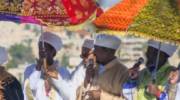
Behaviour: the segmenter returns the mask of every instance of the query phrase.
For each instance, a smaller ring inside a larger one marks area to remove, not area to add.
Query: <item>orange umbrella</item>
[[[96,19],[94,22],[95,25],[102,30],[113,32],[115,33],[113,34],[120,34],[120,31],[129,31],[128,33],[135,35],[149,38],[153,39],[157,39],[163,41],[168,41],[178,43],[180,43],[180,9],[179,11],[180,5],[180,0],[123,0],[123,1],[113,7]]]

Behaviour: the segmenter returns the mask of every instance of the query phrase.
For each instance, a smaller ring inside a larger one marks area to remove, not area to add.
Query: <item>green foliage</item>
[[[7,68],[14,68],[18,67],[19,64],[30,63],[34,62],[33,61],[33,59],[32,50],[30,46],[26,46],[22,44],[16,44],[12,46],[11,46],[9,50],[9,53],[12,59],[10,60],[7,66],[9,67]]]
[[[179,59],[180,57],[180,51],[179,49],[178,53]]]
[[[149,0],[149,2],[142,10],[135,19],[132,25],[129,30],[138,32],[143,33],[148,36],[158,38],[156,39],[161,39],[166,40],[175,41],[179,43],[180,43],[180,15],[178,10],[175,4],[176,0]]]
[[[25,30],[30,30],[31,28],[31,26],[27,24],[25,26]]]
[[[35,35],[38,36],[41,32],[39,28],[38,27],[34,27],[33,30],[34,33],[35,31]]]
[[[63,54],[61,64],[64,68],[65,67],[69,66],[69,56],[67,54]]]

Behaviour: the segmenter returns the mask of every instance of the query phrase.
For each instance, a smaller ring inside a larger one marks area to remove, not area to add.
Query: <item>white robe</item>
[[[25,71],[24,74],[24,80],[25,80],[29,79],[30,87],[30,88],[32,91],[34,100],[48,100],[48,96],[47,98],[45,91],[44,81],[41,77],[41,72],[36,70],[36,68],[35,70],[36,64],[31,64],[33,65],[28,66]],[[60,76],[64,79],[68,79],[66,80],[70,79],[70,74],[65,67],[58,67],[58,72],[62,75]],[[61,94],[57,92],[55,93],[56,97],[55,96],[56,100],[65,100],[67,99],[62,99]],[[27,96],[26,95],[26,87],[24,87],[24,99],[27,100],[28,100]]]
[[[80,65],[76,67],[75,71],[72,72],[71,77],[69,80],[64,80],[61,75],[62,74],[58,75],[58,79],[52,79],[53,84],[57,87],[62,96],[64,100],[75,100],[76,98],[76,91],[79,86],[83,84],[85,76],[86,69],[85,69],[83,64],[81,63]]]
[[[174,100],[180,100],[180,83],[178,83],[177,86],[176,99]]]

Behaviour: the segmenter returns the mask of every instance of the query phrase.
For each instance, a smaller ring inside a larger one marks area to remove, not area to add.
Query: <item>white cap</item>
[[[119,48],[121,41],[118,37],[111,35],[103,34],[99,34],[96,38],[95,45],[97,46],[104,47],[117,50]]]
[[[177,47],[177,46],[165,43],[162,43],[161,41],[160,49],[160,50],[170,56],[172,56],[175,51],[176,51]],[[158,49],[159,49],[159,46],[160,42],[156,41],[150,40],[148,42],[148,46]]]
[[[6,63],[7,63],[8,59],[8,54],[5,48],[4,47],[0,47],[0,65],[2,65]]]
[[[53,48],[54,46],[54,48],[56,51],[57,53],[62,47],[62,42],[60,37],[52,33],[48,32],[45,32],[40,36],[39,41],[39,42],[43,42],[44,40],[44,42],[50,44]]]
[[[94,40],[90,39],[85,39],[83,44],[82,47],[85,47],[90,49],[94,48]]]

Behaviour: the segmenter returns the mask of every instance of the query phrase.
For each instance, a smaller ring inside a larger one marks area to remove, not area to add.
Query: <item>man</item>
[[[101,34],[96,37],[94,54],[95,54],[97,64],[99,65],[97,68],[94,80],[94,84],[95,84],[100,87],[100,92],[98,89],[98,91],[94,91],[94,90],[89,92],[93,98],[97,99],[98,98],[101,100],[110,100],[123,99],[122,90],[122,86],[129,76],[127,67],[125,67],[115,55],[116,51],[119,48],[121,40],[115,36],[109,35]],[[98,94],[100,95],[97,95]]]
[[[165,87],[162,91],[158,91],[161,93],[159,97],[158,96],[159,100],[179,100],[180,96],[179,97],[180,91],[180,66],[177,68],[174,67],[170,73],[168,78],[168,82]]]
[[[175,51],[177,47],[169,44],[157,42],[157,41],[150,40],[149,42],[148,40],[148,48],[146,54],[147,60],[146,64],[146,68],[145,68],[141,71],[139,73],[137,88],[137,97],[133,98],[136,100],[155,100],[160,97],[161,94],[160,89],[164,88],[165,84],[167,84],[168,76],[170,72],[173,67],[170,66],[168,62],[168,58],[172,56]],[[158,62],[157,61],[157,57],[159,51],[159,57]],[[157,66],[158,64],[157,69],[155,68],[156,64],[157,63],[158,63]],[[160,45],[160,49],[159,47]]]
[[[62,94],[63,100],[75,100],[76,96],[76,91],[79,86],[83,83],[85,77],[86,67],[87,62],[87,58],[89,54],[89,52],[91,52],[94,46],[94,41],[89,39],[86,39],[83,44],[81,54],[80,56],[83,60],[82,61],[70,75],[70,78],[68,79],[62,79],[61,73],[59,74],[59,78],[52,83],[56,85],[54,86],[61,85],[57,88],[60,88],[59,91],[60,94]]]
[[[81,82],[81,85],[85,77],[85,73],[86,69],[87,66],[86,66],[89,54],[93,49],[94,47],[94,40],[89,39],[85,39],[83,43],[80,57],[82,58],[82,61],[76,68],[72,73],[71,76],[71,80],[73,80],[77,82],[78,82],[77,85],[78,87],[80,84]]]
[[[93,87],[98,87],[94,89],[96,90],[87,90],[87,94],[89,98],[97,100],[99,99],[104,100],[115,100],[121,98],[122,90],[122,86],[123,82],[125,82],[128,77],[128,72],[127,68],[124,65],[123,66],[115,55],[116,50],[119,48],[120,43],[120,39],[114,36],[110,35],[101,34],[96,37],[94,52],[95,55],[97,60],[96,60],[95,64],[91,64],[93,65],[100,64],[94,68],[93,67],[87,69],[86,74],[86,78],[92,77],[92,81],[90,85]],[[69,85],[61,83],[60,81],[62,77],[58,76],[58,80],[54,79],[52,79],[53,83],[58,83],[54,85],[60,90],[68,99],[68,92],[64,91]],[[91,74],[95,73],[94,74],[94,75]],[[92,69],[93,68],[93,72]]]
[[[49,32],[45,32],[40,36],[38,45],[39,49],[39,59],[38,59],[36,64],[33,64],[26,68],[25,73],[24,91],[25,99],[28,100],[62,100],[62,99],[57,90],[51,84],[48,80],[49,76],[46,75],[46,73],[48,73],[53,77],[56,78],[55,74],[56,72],[52,71],[49,73],[49,70],[53,70],[56,69],[57,73],[61,73],[62,78],[69,78],[69,74],[67,70],[60,66],[57,60],[54,59],[57,53],[62,47],[62,42],[60,37],[52,33]]]
[[[23,96],[23,92],[21,86],[21,85],[16,78],[6,71],[4,67],[2,65],[6,63],[8,59],[7,52],[5,49],[6,48],[0,47],[0,100],[24,100]]]

